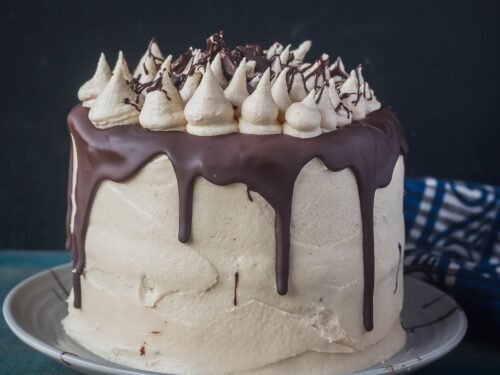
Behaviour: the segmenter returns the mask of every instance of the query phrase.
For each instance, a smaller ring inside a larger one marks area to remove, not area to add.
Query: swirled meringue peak
[[[289,90],[289,94],[292,101],[295,102],[301,101],[308,95],[308,91],[306,89],[303,72],[295,70],[290,70],[288,74],[292,74],[291,81],[291,86]]]
[[[255,73],[253,77],[249,80],[248,84],[251,88],[253,90],[256,88],[262,76],[262,74],[260,73]]]
[[[90,108],[94,104],[95,100],[98,96],[104,89],[111,77],[111,71],[109,66],[106,60],[104,53],[101,53],[95,72],[92,78],[83,84],[80,88],[78,92],[78,97],[84,107]]]
[[[329,85],[328,89],[332,106],[334,107],[337,117],[337,128],[343,127],[350,124],[352,121],[352,114],[351,112],[340,99],[339,94],[336,88],[336,83],[332,77],[329,81]]]
[[[328,68],[329,58],[329,54],[323,54],[314,64],[307,68],[304,72],[304,78],[306,87],[309,91],[313,89],[317,90],[322,87],[323,83],[330,79],[330,74]]]
[[[316,95],[316,102],[319,110],[321,114],[321,121],[320,125],[323,132],[327,132],[335,130],[337,127],[338,122],[337,118],[337,114],[331,100],[330,96],[330,92],[329,81],[323,83],[323,85]]]
[[[370,88],[369,83],[365,81],[363,93],[366,101],[366,112],[367,114],[372,112],[381,108],[381,103],[379,102],[374,94],[374,91]]]
[[[305,58],[306,55],[310,49],[313,43],[309,40],[305,40],[307,41],[302,42],[296,49],[292,50],[293,57],[293,61],[294,63],[298,63],[302,62]]]
[[[353,120],[359,120],[365,117],[366,113],[366,101],[363,95],[362,91],[362,87],[360,84],[359,77],[361,77],[360,72],[360,66],[356,70],[352,70],[350,75],[342,85],[340,89],[340,97],[342,101],[352,113]]]
[[[171,68],[172,58],[173,58],[172,55],[169,55],[162,63],[155,76],[155,80],[160,77],[161,74],[164,77],[172,72]]]
[[[294,137],[303,138],[309,138],[317,136],[322,133],[321,126],[321,113],[316,104],[315,97],[315,90],[312,90],[302,102],[293,103],[286,111],[285,117],[286,121],[283,126],[283,133]]]
[[[190,100],[200,83],[202,77],[202,73],[200,71],[196,71],[192,74],[187,76],[185,80],[185,81],[180,90],[180,94],[184,102],[186,103]]]
[[[279,75],[282,70],[283,70],[280,58],[279,57],[275,57],[272,63],[271,69],[274,74],[275,78]]]
[[[157,72],[157,68],[153,54],[149,54],[146,58],[143,64],[142,69],[138,75],[138,79],[139,83],[144,84],[153,81]],[[142,92],[145,94],[145,91]]]
[[[235,72],[232,78],[224,92],[226,98],[230,101],[232,105],[234,110],[234,114],[235,118],[239,117],[241,113],[241,107],[244,101],[249,95],[247,87],[246,74],[246,58],[243,58]]]
[[[288,93],[287,78],[289,68],[285,68],[278,76],[275,81],[273,85],[271,90],[272,96],[274,101],[278,107],[278,119],[282,124],[285,120],[285,113],[287,109],[292,103]]]
[[[187,120],[187,125],[186,129],[188,133],[201,136],[213,136],[237,132],[238,128],[237,124],[234,118],[234,112],[231,103],[227,100],[221,87],[217,81],[212,71],[210,64],[208,63],[200,83],[194,94],[185,107],[185,116]]]
[[[141,74],[143,69],[143,65],[149,55],[151,55],[156,65],[160,65],[164,59],[164,57],[157,43],[155,37],[154,39],[153,37],[148,46],[148,48],[144,54],[141,58],[134,72],[133,76],[137,78],[139,74]]]
[[[341,57],[338,57],[335,62],[329,67],[330,75],[334,80],[336,83],[345,81],[349,76],[346,71],[342,60]]]
[[[120,49],[117,60],[113,69],[113,74],[116,74],[119,69],[121,69],[123,74],[123,76],[126,80],[130,82],[133,78],[131,73],[130,73],[128,65],[124,57],[124,55],[122,51]]]
[[[255,90],[243,103],[241,111],[241,117],[239,121],[239,129],[241,133],[266,135],[267,134],[280,134],[282,131],[282,127],[278,122],[278,108],[273,99],[271,91],[270,74],[269,67],[264,73],[259,82]]]
[[[141,100],[141,96],[136,94],[129,86],[126,80],[124,79],[122,70],[120,68],[111,78],[104,89],[95,101],[89,112],[89,120],[98,128],[103,129],[120,125],[130,125],[138,123],[140,108],[142,104]]]
[[[217,54],[211,64],[211,68],[214,75],[217,81],[223,89],[227,87],[228,83],[228,82],[224,76],[224,74],[222,66],[222,60],[219,52]]]
[[[291,45],[289,44],[281,53],[279,56],[279,58],[281,65],[286,65],[289,61]]]
[[[148,88],[143,107],[139,117],[139,123],[145,128],[152,130],[173,131],[185,131],[186,120],[184,114],[184,103],[177,89],[172,83],[169,72],[160,73],[160,74],[151,87]]]
[[[252,60],[253,61],[246,61],[246,77],[248,78],[252,77],[255,73],[256,61]]]
[[[269,61],[270,60],[276,55],[279,55],[283,50],[283,46],[281,43],[277,42],[276,42],[268,48],[265,52],[266,52],[266,57]]]

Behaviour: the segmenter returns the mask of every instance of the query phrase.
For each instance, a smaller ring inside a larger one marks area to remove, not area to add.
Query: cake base
[[[397,353],[404,347],[406,334],[398,321],[392,329],[387,337],[362,351],[351,353],[328,353],[308,352],[256,369],[241,372],[217,373],[217,375],[229,374],[236,375],[337,375],[344,374],[368,368],[389,358]],[[88,327],[83,327],[79,319],[75,320],[69,315],[63,322],[66,333],[84,347],[90,351],[114,363],[142,370],[177,374],[202,375],[215,375],[215,373],[208,372],[187,372],[173,369],[168,360],[152,360],[145,355],[139,356],[137,347],[129,348],[117,348],[110,342],[89,333]]]

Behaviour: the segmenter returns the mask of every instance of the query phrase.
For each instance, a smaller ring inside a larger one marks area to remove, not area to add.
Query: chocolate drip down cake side
[[[276,43],[265,50],[255,43],[230,49],[220,31],[207,39],[205,49],[190,48],[177,58],[165,57],[153,39],[132,75],[121,51],[112,71],[102,54],[93,77],[82,86],[77,95],[82,103],[73,108],[67,119],[71,140],[67,224],[67,246],[73,253],[73,286],[64,327],[67,334],[94,353],[116,363],[140,369],[179,374],[339,374],[371,366],[397,353],[406,342],[400,323],[403,292],[401,262],[404,245],[403,200],[404,155],[407,147],[401,126],[391,108],[380,104],[358,66],[348,74],[340,58],[331,63],[326,53],[310,64],[304,61],[311,44],[308,40],[295,48]]]

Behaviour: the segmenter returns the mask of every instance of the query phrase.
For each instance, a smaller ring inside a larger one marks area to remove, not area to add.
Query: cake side
[[[313,356],[317,362],[308,372],[323,374],[328,364],[334,364],[339,352],[353,356],[342,360],[357,365],[356,356],[366,358],[370,365],[382,359],[376,349],[373,356],[361,353],[392,335],[392,346],[379,348],[390,355],[403,344],[399,316],[402,300],[402,276],[398,244],[404,243],[402,209],[403,162],[397,162],[390,186],[377,190],[374,210],[376,269],[374,304],[374,331],[367,333],[362,324],[363,294],[362,232],[355,178],[349,170],[331,172],[317,159],[310,161],[300,174],[295,185],[292,220],[290,291],[286,296],[277,295],[274,288],[274,212],[258,193],[250,192],[250,200],[245,186],[241,184],[219,187],[199,178],[195,185],[192,241],[187,246],[176,240],[178,196],[173,168],[166,157],[161,156],[148,163],[138,174],[125,183],[103,182],[97,193],[90,218],[86,248],[86,268],[82,281],[82,309],[72,309],[64,324],[67,332],[89,348],[108,359],[143,369],[179,373],[238,373],[264,367],[280,369],[289,361],[299,366]],[[139,355],[144,345],[146,355]]]

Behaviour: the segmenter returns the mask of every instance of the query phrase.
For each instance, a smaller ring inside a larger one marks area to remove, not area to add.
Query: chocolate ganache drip
[[[302,139],[279,134],[263,136],[239,133],[212,137],[201,137],[182,132],[152,132],[138,125],[118,126],[106,129],[96,129],[88,119],[88,109],[78,105],[68,115],[68,124],[77,155],[78,165],[74,166],[70,157],[70,174],[68,190],[67,243],[73,254],[73,272],[74,306],[78,308],[82,305],[80,280],[85,264],[85,240],[90,211],[99,184],[104,180],[120,182],[130,178],[156,155],[165,154],[172,163],[178,183],[179,201],[179,224],[178,237],[181,242],[189,242],[191,235],[191,226],[194,182],[197,177],[202,177],[214,184],[224,186],[237,182],[246,184],[249,190],[257,192],[271,205],[275,212],[276,240],[276,286],[278,294],[285,295],[288,290],[290,247],[290,229],[293,193],[295,181],[302,168],[312,159],[319,157],[330,171],[339,171],[349,167],[353,172],[358,185],[361,213],[363,242],[364,287],[363,317],[365,330],[373,330],[374,254],[373,208],[376,189],[387,186],[391,180],[394,166],[400,154],[407,154],[407,145],[399,121],[390,108],[386,107],[368,114],[364,119],[353,122],[350,126],[312,138]],[[75,191],[76,212],[71,212],[72,179],[73,167],[77,171]],[[73,231],[70,224],[72,213],[74,217]]]

